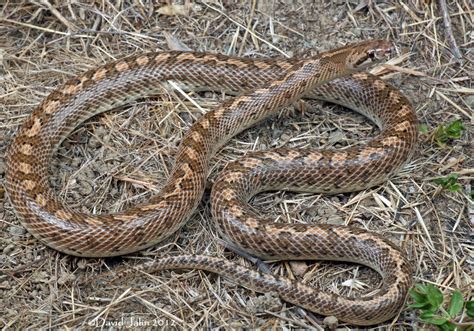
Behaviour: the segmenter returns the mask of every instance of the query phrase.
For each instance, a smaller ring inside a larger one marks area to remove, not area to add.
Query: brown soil
[[[0,7],[0,236],[0,325],[5,329],[42,328],[71,328],[89,326],[157,326],[181,328],[264,328],[323,327],[323,317],[311,315],[269,293],[262,296],[214,274],[192,270],[184,272],[167,271],[154,274],[140,274],[106,283],[97,280],[98,275],[110,269],[132,268],[136,264],[168,254],[190,252],[224,257],[254,267],[248,262],[223,248],[211,220],[207,193],[198,209],[183,229],[161,244],[133,255],[111,259],[84,259],[64,255],[44,246],[23,229],[4,192],[4,154],[12,136],[34,107],[60,84],[78,73],[123,56],[145,51],[187,49],[243,56],[303,56],[369,38],[389,38],[398,46],[399,53],[384,68],[385,78],[404,92],[414,104],[420,121],[432,132],[438,125],[461,119],[466,128],[461,137],[439,147],[429,134],[421,135],[417,152],[401,173],[385,184],[362,192],[332,196],[275,192],[258,195],[252,203],[263,212],[273,213],[290,222],[322,222],[357,226],[384,234],[403,249],[416,267],[415,282],[437,285],[447,295],[459,288],[466,297],[472,295],[474,267],[472,186],[474,170],[472,140],[473,77],[472,30],[474,12],[465,0],[449,1],[448,7],[455,39],[464,57],[460,62],[454,58],[440,11],[434,1],[303,1],[212,1],[170,6],[148,1],[78,1],[40,0],[36,1],[5,1]],[[165,91],[159,95],[136,102],[127,107],[95,117],[74,131],[63,143],[52,161],[50,183],[65,203],[81,211],[95,213],[117,211],[144,201],[158,190],[168,175],[175,151],[184,132],[202,112],[177,91]],[[250,150],[284,146],[326,148],[351,146],[375,133],[374,127],[363,118],[339,107],[312,102],[301,103],[235,137],[215,158],[209,186],[226,163],[243,155]],[[313,262],[309,263],[272,263],[273,273],[297,278],[330,292],[357,297],[369,296],[380,284],[379,276],[370,269],[349,264]],[[405,307],[396,318],[383,324],[379,328],[408,328],[421,325],[416,311]],[[206,112],[222,101],[222,94],[192,93],[188,96]],[[432,179],[458,172],[460,188],[456,193],[444,190]]]

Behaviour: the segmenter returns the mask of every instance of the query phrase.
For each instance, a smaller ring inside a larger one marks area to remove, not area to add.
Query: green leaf
[[[455,325],[450,322],[447,322],[447,323],[440,325],[438,325],[439,328],[444,331],[455,331],[460,329],[455,326]]]
[[[435,313],[431,312],[427,311],[429,312],[424,312],[420,314],[420,319],[423,319],[421,320],[427,321],[433,318],[434,314]]]
[[[455,120],[449,124],[445,130],[447,137],[453,139],[457,139],[461,137],[461,132],[466,129],[465,128],[461,120]]]
[[[468,301],[465,306],[466,308],[466,312],[469,317],[474,318],[474,301]]]
[[[458,179],[459,175],[460,174],[454,173],[453,173],[449,175],[448,174],[447,179],[449,184],[455,184]]]
[[[427,299],[426,294],[421,293],[415,289],[410,289],[409,292],[409,294],[416,303],[428,303]]]
[[[415,287],[416,291],[422,294],[426,294],[428,293],[427,288],[427,286],[425,285],[420,284],[416,284]]]
[[[460,291],[456,290],[452,294],[448,309],[448,314],[452,317],[454,317],[460,313],[463,307],[464,303],[464,299]]]
[[[436,178],[432,181],[435,183],[442,186],[443,188],[453,192],[459,191],[461,187],[457,182],[459,175],[460,174],[454,173],[453,173],[445,177],[442,177]]]
[[[428,127],[426,124],[421,124],[420,126],[419,124],[419,129],[420,133],[425,134],[427,134],[429,132]]]
[[[437,144],[441,147],[445,147],[445,143],[452,139],[456,139],[461,138],[462,132],[465,128],[461,120],[456,120],[445,126],[441,124],[434,130],[433,137]]]
[[[430,303],[428,302],[421,302],[419,303],[409,304],[408,306],[409,308],[422,309],[428,306],[430,306]]]
[[[442,147],[446,144],[444,144],[448,139],[445,127],[442,125],[441,125],[437,127],[434,132],[434,136],[436,141],[440,147]]]
[[[435,325],[437,325],[439,326],[444,324],[448,322],[448,320],[439,316],[435,316],[434,318],[425,320],[425,322]]]
[[[461,187],[460,184],[456,183],[453,184],[448,187],[449,192],[450,191],[453,192],[457,192],[459,191]]]
[[[440,307],[443,301],[443,295],[441,291],[436,287],[430,284],[428,285],[427,286],[427,296],[428,300],[432,306],[436,309]]]

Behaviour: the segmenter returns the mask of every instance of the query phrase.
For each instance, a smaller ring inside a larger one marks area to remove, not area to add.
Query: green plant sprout
[[[431,284],[423,285],[418,283],[414,288],[410,289],[409,293],[414,302],[408,305],[409,308],[420,309],[420,319],[424,322],[436,326],[439,330],[448,331],[474,331],[474,301],[465,301],[462,293],[458,290],[454,291],[451,296],[447,307],[443,304],[444,298],[442,292],[435,286]],[[467,315],[467,321],[459,322],[461,316]]]
[[[462,136],[462,132],[465,128],[461,120],[458,119],[453,121],[446,125],[440,124],[434,131],[432,135],[432,140],[436,142],[440,147],[445,147],[446,143],[451,140],[458,139]],[[422,128],[419,129],[423,132]]]
[[[459,175],[460,174],[452,173],[445,177],[442,177],[434,179],[433,182],[452,192],[456,192],[460,190],[461,189],[461,185],[457,182]]]

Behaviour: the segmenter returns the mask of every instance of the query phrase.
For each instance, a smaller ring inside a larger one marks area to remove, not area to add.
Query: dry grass
[[[384,185],[363,192],[327,197],[317,195],[274,192],[257,196],[253,203],[263,211],[281,215],[283,221],[345,223],[383,233],[403,248],[416,266],[416,282],[436,284],[446,295],[458,288],[467,296],[472,295],[474,258],[473,233],[474,212],[469,200],[473,176],[472,118],[473,98],[473,11],[467,0],[447,1],[454,37],[464,58],[459,63],[450,52],[441,14],[434,1],[385,1],[381,3],[358,1],[333,1],[323,5],[312,1],[210,1],[171,7],[148,0],[132,1],[67,1],[50,0],[19,1],[4,0],[0,8],[0,96],[0,183],[4,176],[3,155],[15,130],[41,100],[62,82],[80,72],[124,55],[151,50],[188,49],[246,56],[299,56],[371,37],[390,38],[400,47],[400,55],[384,68],[388,78],[412,100],[420,120],[431,129],[460,117],[467,128],[461,139],[450,142],[443,149],[422,136],[416,155],[400,174]],[[295,307],[268,296],[260,296],[218,276],[198,271],[139,274],[110,283],[96,281],[96,276],[107,269],[127,267],[168,253],[191,252],[220,256],[249,263],[222,248],[210,219],[209,205],[206,197],[188,224],[169,240],[145,251],[118,259],[80,259],[60,254],[44,246],[23,230],[0,186],[0,325],[5,328],[67,328],[122,321],[180,328],[237,327],[267,328],[321,327],[323,318],[306,316]],[[183,133],[193,121],[222,101],[222,95],[209,93],[192,93],[184,97],[178,92],[169,91],[90,120],[65,141],[52,162],[51,183],[67,204],[88,212],[116,211],[145,200],[158,189],[168,174],[174,153]],[[306,102],[304,110],[285,109],[280,115],[241,134],[224,147],[215,159],[211,180],[226,163],[253,149],[264,149],[276,146],[323,147],[353,145],[373,133],[373,127],[362,118],[335,107]],[[357,296],[369,295],[379,283],[377,275],[368,269],[351,265],[319,262],[311,265],[287,263],[273,265],[273,272],[297,277],[330,291]],[[461,191],[454,193],[442,190],[432,182],[432,178],[455,172],[460,174]],[[409,328],[420,324],[413,310],[404,309],[399,317],[379,327]],[[346,287],[341,283],[352,279],[361,286]]]

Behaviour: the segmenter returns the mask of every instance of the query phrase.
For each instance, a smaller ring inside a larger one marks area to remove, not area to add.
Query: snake
[[[290,224],[275,222],[275,218],[257,213],[248,202],[257,193],[270,190],[285,190],[331,194],[362,190],[384,182],[404,165],[413,153],[417,139],[417,120],[415,112],[407,98],[396,88],[364,70],[372,60],[379,61],[392,52],[394,45],[387,40],[367,40],[300,59],[245,58],[202,52],[171,51],[143,53],[123,58],[90,70],[68,81],[48,95],[23,123],[12,140],[6,154],[6,190],[15,211],[23,226],[43,244],[66,254],[84,257],[106,257],[129,254],[154,245],[176,232],[194,212],[203,196],[212,157],[229,139],[303,97],[332,102],[352,109],[364,115],[378,126],[380,132],[366,142],[344,149],[291,149],[284,147],[272,150],[250,152],[243,158],[228,164],[215,181],[211,194],[211,211],[220,235],[228,246],[265,259],[278,260],[336,260],[366,265],[381,274],[382,285],[374,296],[360,298],[350,298],[318,290],[298,281],[245,267],[237,263],[216,257],[190,254],[163,257],[136,267],[148,270],[181,269],[200,269],[220,274],[258,292],[276,292],[284,300],[319,314],[330,315],[354,325],[368,325],[382,322],[397,315],[412,284],[413,266],[400,248],[383,236],[355,227],[319,224]],[[220,91],[236,95],[200,117],[185,134],[177,150],[172,170],[161,191],[146,202],[117,213],[92,214],[82,213],[67,207],[53,192],[48,182],[48,167],[59,144],[79,125],[93,116],[162,90],[163,83],[174,81],[189,89]]]

